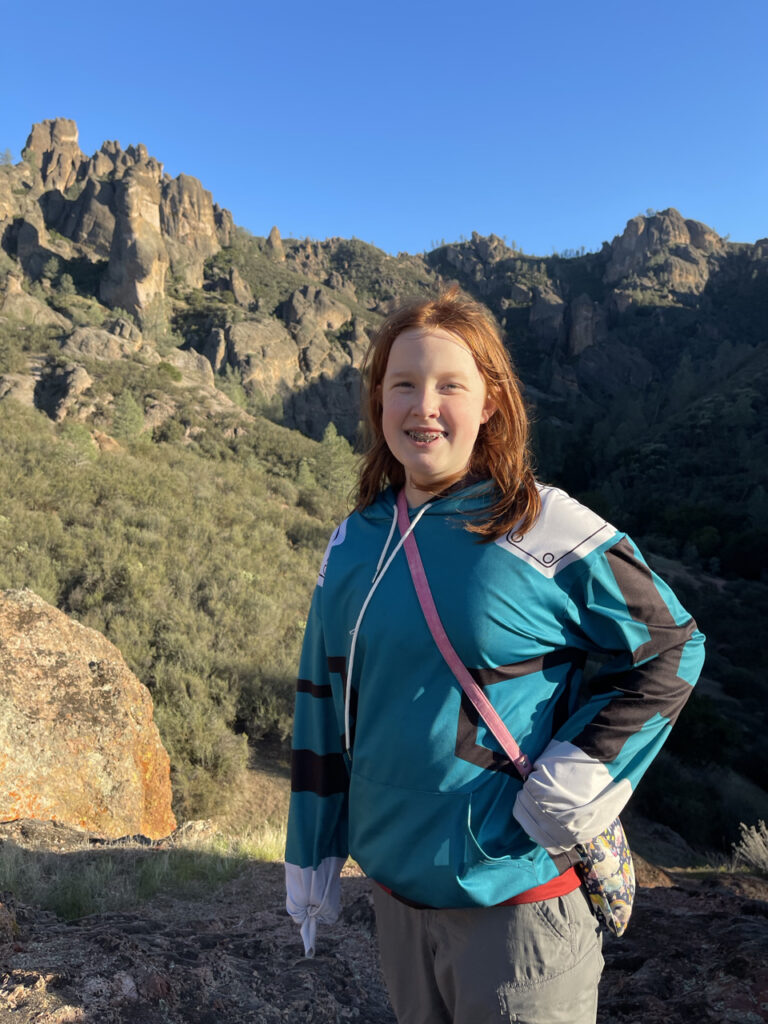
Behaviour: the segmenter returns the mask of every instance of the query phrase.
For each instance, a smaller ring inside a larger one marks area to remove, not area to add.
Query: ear
[[[497,405],[490,396],[487,395],[481,415],[481,423],[486,423],[497,410]]]

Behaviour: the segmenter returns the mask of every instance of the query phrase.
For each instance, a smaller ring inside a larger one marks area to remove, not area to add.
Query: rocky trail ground
[[[96,914],[68,923],[4,893],[5,912],[0,919],[0,1023],[5,1024],[219,1024],[271,1024],[282,1021],[394,1023],[378,969],[369,882],[350,869],[343,879],[343,913],[339,924],[323,930],[317,957],[304,960],[298,933],[283,909],[282,864],[253,862],[237,877],[197,899],[157,896],[132,911]],[[702,879],[690,873],[665,873],[639,860],[640,887],[631,926],[622,940],[606,941],[599,1024],[679,1024],[711,1022],[750,1024],[768,1021],[768,881],[743,874],[722,873]],[[1,841],[66,852],[66,833],[60,829],[46,831],[17,822],[0,827]]]

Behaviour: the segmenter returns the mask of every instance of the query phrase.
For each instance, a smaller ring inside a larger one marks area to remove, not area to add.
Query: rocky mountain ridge
[[[77,293],[99,301],[87,311],[96,318],[127,312],[147,340],[173,334],[174,346],[201,352],[219,377],[231,371],[261,401],[280,409],[284,422],[318,438],[331,420],[351,440],[357,429],[358,369],[370,333],[387,311],[412,294],[433,293],[452,279],[488,305],[502,323],[535,402],[542,391],[552,401],[568,399],[576,391],[595,408],[614,392],[628,387],[646,390],[664,373],[653,352],[625,337],[626,320],[643,316],[671,320],[708,314],[713,295],[725,286],[747,296],[768,274],[768,239],[751,245],[722,240],[712,229],[671,209],[632,218],[622,232],[598,252],[566,257],[530,257],[493,235],[442,246],[429,253],[392,257],[355,240],[283,240],[275,227],[264,240],[236,232],[230,213],[218,207],[196,179],[183,174],[172,180],[142,144],[123,150],[117,142],[107,142],[90,158],[81,153],[75,122],[57,118],[33,126],[20,164],[0,173],[0,240],[9,258],[2,315],[19,314],[19,288],[41,283],[43,305],[24,315],[60,328],[63,343],[71,317],[51,293],[67,274]],[[729,341],[728,331],[709,319],[710,341]],[[106,322],[108,334],[126,329]]]

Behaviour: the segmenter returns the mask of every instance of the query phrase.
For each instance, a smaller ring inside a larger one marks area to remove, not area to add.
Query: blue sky
[[[90,156],[106,139],[145,144],[170,174],[191,173],[233,214],[235,222],[262,236],[275,223],[284,236],[356,236],[391,252],[417,252],[473,232],[498,233],[533,254],[601,246],[638,213],[672,206],[739,242],[768,236],[768,77],[765,72],[768,6],[765,0],[647,0],[642,4],[530,0],[417,0],[294,2],[173,2],[133,0],[129,6],[82,0],[75,6],[41,0],[36,5],[3,3],[0,63],[0,148],[18,158],[33,122],[62,115],[78,122],[81,148]]]

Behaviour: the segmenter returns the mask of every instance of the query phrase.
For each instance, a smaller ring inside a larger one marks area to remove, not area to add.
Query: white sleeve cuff
[[[588,842],[602,831],[617,817],[631,795],[632,787],[628,780],[615,781],[606,765],[590,757],[572,743],[552,741],[536,761],[534,767],[517,796],[512,813],[529,837],[552,854],[564,852],[583,842]]]
[[[285,863],[286,885],[286,908],[289,914],[300,927],[301,935],[304,944],[305,956],[310,957],[314,956],[317,923],[332,924],[337,920],[340,910],[340,873],[346,858],[331,857],[323,860],[316,869],[299,867],[290,863]]]

